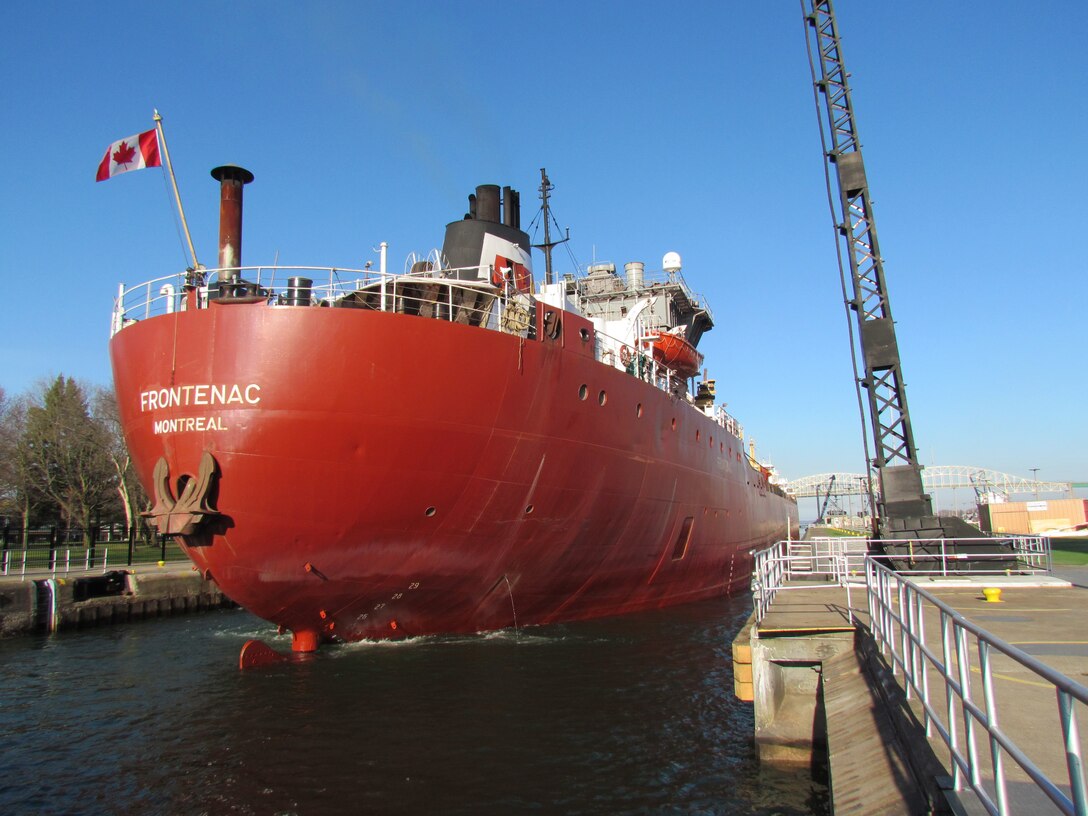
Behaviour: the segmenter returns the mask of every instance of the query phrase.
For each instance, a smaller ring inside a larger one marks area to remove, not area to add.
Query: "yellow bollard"
[[[983,589],[983,595],[986,602],[993,603],[1001,603],[1001,589],[999,588],[988,587]]]
[[[157,562],[158,567],[160,567],[160,568],[165,566],[165,561],[160,560],[160,561]]]

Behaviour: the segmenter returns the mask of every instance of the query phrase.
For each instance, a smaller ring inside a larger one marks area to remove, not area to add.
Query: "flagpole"
[[[173,187],[182,225],[192,258],[194,271],[204,268],[198,262],[183,208],[178,187],[172,166],[162,124],[162,117],[155,108],[153,117],[158,133],[159,140]]]

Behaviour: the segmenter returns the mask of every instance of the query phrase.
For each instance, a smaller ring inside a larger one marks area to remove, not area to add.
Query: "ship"
[[[552,276],[550,240],[544,243],[548,275],[538,284],[517,190],[486,183],[468,197],[468,212],[446,226],[442,248],[389,272],[387,244],[381,243],[378,268],[242,266],[242,191],[254,175],[228,164],[211,172],[220,185],[219,269],[195,268],[117,290],[109,348],[121,424],[134,468],[149,497],[148,524],[177,540],[200,573],[241,606],[291,633],[291,651],[307,655],[326,642],[488,631],[610,616],[717,597],[749,588],[753,551],[798,533],[798,508],[768,464],[759,462],[739,423],[721,406],[696,345],[714,323],[710,306],[686,284],[679,254],[665,253],[660,272],[647,271],[644,263],[593,264],[583,272]],[[544,208],[550,185],[542,170]]]

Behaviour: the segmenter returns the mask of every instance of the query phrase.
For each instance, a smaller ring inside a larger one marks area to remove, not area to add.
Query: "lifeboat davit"
[[[652,343],[653,356],[656,362],[686,376],[693,376],[697,374],[703,363],[703,355],[697,351],[693,345],[684,338],[682,328],[661,333]]]

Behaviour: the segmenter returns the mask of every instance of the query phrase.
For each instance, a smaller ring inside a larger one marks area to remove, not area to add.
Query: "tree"
[[[40,509],[49,502],[28,484],[21,454],[21,442],[25,431],[28,400],[26,396],[11,398],[0,393],[0,513],[7,518],[22,517],[23,536],[25,541],[30,514]]]
[[[7,397],[2,387],[0,390],[0,515],[7,519],[20,513],[18,472],[16,465],[16,451],[19,439],[22,433],[22,415],[17,402]]]
[[[147,505],[147,496],[135,475],[124,437],[115,395],[110,388],[97,388],[94,397],[94,417],[102,426],[106,433],[106,454],[115,471],[116,477],[115,488],[124,514],[127,528],[136,524],[140,507]]]
[[[110,446],[107,433],[102,424],[91,416],[85,390],[74,380],[61,375],[36,399],[32,399],[26,410],[25,427],[18,446],[16,460],[28,495],[36,491],[49,499],[59,510],[65,522],[82,528],[85,547],[90,545],[92,524],[115,494],[117,474],[106,453]]]

